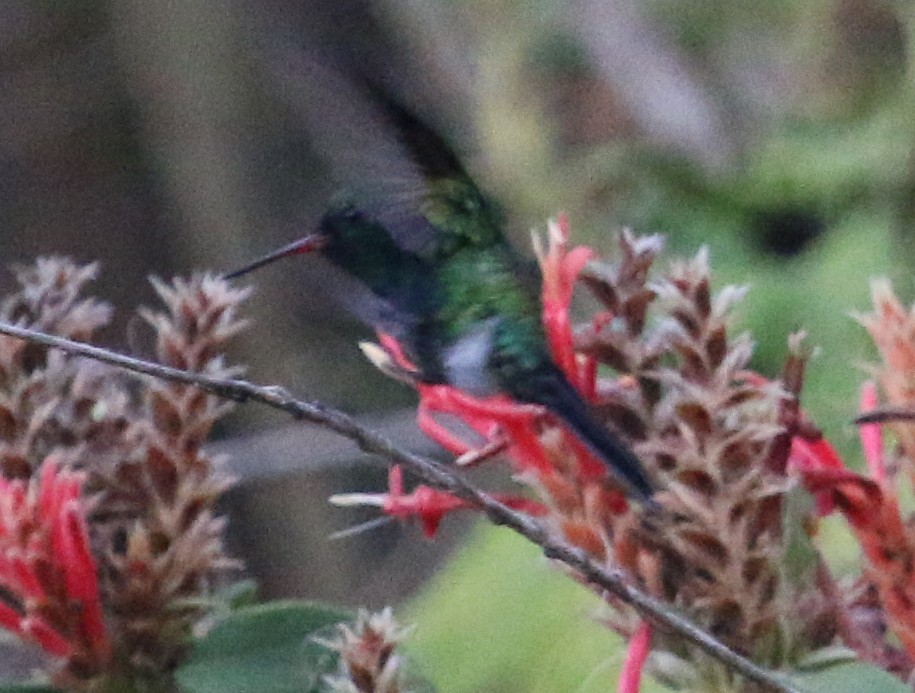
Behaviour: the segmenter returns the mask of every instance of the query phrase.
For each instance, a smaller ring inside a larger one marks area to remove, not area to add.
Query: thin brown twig
[[[746,678],[770,690],[785,693],[800,693],[773,673],[735,652],[665,604],[627,583],[620,571],[608,569],[596,563],[583,551],[551,536],[543,526],[525,514],[515,511],[476,488],[445,466],[431,459],[399,448],[383,436],[364,428],[345,413],[317,402],[297,400],[283,387],[257,385],[246,380],[218,378],[168,367],[101,348],[22,327],[0,322],[0,333],[64,351],[74,356],[89,358],[137,373],[198,387],[217,396],[239,402],[255,401],[283,411],[297,419],[321,425],[355,442],[363,451],[380,456],[393,463],[402,464],[431,486],[449,493],[481,509],[494,524],[508,527],[539,546],[547,557],[561,562],[575,570],[587,581],[612,594],[657,625],[677,633],[711,656]]]

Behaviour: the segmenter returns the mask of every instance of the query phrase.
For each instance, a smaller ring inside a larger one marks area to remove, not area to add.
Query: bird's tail
[[[640,461],[628,446],[595,419],[587,404],[557,368],[537,379],[537,386],[522,399],[544,406],[568,425],[577,436],[607,465],[612,476],[625,488],[629,495],[643,503],[653,505],[652,497],[654,490]]]

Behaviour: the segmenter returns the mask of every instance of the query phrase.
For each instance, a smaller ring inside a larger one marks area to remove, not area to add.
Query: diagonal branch
[[[769,690],[787,693],[797,693],[797,689],[781,680],[778,676],[731,650],[724,644],[663,603],[627,583],[620,571],[609,569],[596,563],[584,552],[551,536],[541,524],[503,504],[477,489],[447,467],[427,457],[402,450],[382,435],[364,428],[345,413],[317,402],[296,399],[282,387],[257,385],[246,380],[218,378],[199,373],[188,372],[125,355],[106,349],[74,341],[22,327],[0,322],[0,333],[64,351],[74,356],[89,358],[137,373],[194,386],[220,397],[240,402],[256,401],[286,412],[295,418],[325,427],[355,442],[362,450],[406,467],[431,486],[447,492],[481,509],[494,524],[506,526],[539,546],[547,557],[562,562],[580,574],[584,579],[630,605],[651,622],[676,633],[741,675]]]

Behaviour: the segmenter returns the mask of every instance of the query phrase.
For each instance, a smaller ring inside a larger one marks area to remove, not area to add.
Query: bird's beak
[[[224,280],[236,278],[282,258],[289,256],[308,253],[319,250],[325,246],[327,238],[323,235],[315,233],[298,240],[283,247],[238,269],[223,275]]]

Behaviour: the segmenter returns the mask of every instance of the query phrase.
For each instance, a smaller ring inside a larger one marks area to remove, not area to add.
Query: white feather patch
[[[494,331],[500,318],[492,318],[480,324],[445,351],[444,365],[447,379],[450,384],[475,396],[483,397],[498,393],[498,386],[488,367],[492,348]]]

